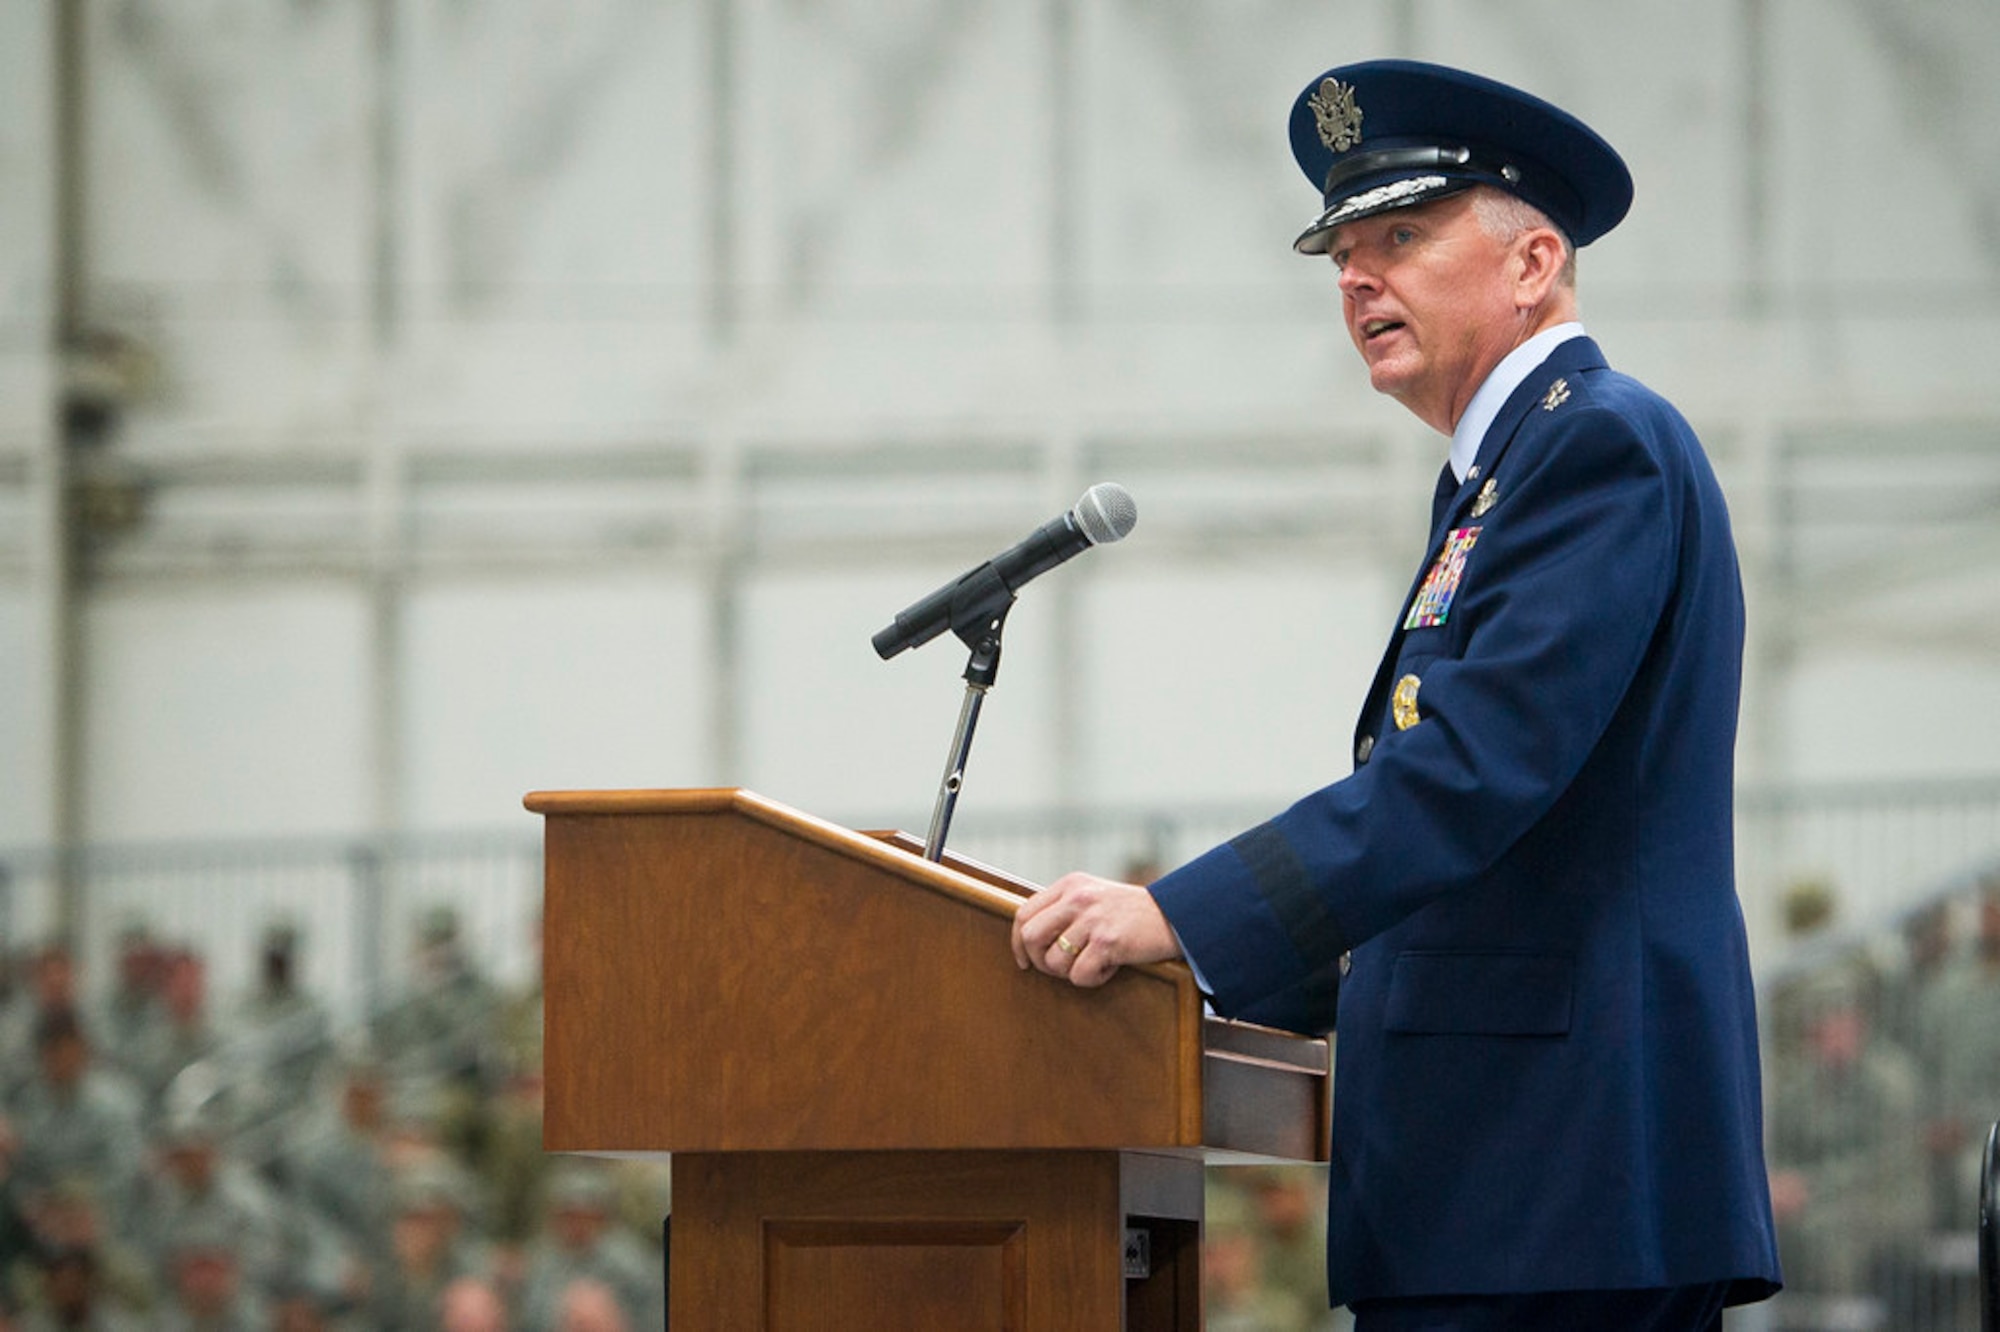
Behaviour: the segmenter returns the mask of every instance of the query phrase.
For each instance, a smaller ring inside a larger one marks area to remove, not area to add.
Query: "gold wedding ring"
[[[1073,957],[1080,955],[1080,948],[1069,939],[1066,934],[1059,934],[1055,942],[1058,948]]]

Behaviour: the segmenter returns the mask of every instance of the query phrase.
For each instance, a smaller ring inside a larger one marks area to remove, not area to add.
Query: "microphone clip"
[[[1004,582],[992,564],[988,563],[969,573],[953,587],[949,618],[949,628],[972,653],[964,676],[968,682],[991,688],[997,671],[1001,634],[1006,617],[1016,600],[1016,594]]]

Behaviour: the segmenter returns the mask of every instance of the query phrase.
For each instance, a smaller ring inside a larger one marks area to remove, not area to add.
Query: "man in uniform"
[[[310,1108],[315,1085],[334,1053],[332,1020],[324,1002],[304,985],[300,926],[287,918],[270,921],[262,932],[257,959],[257,977],[251,988],[238,999],[232,1018],[232,1035],[244,1048],[244,1054],[256,1069],[261,1115],[289,1120]]]
[[[1930,1136],[1948,1187],[1942,1210],[1948,1225],[1962,1225],[1977,1215],[1982,1155],[1988,1128],[2000,1112],[2000,884],[1988,883],[1980,896],[1977,928],[1968,953],[1942,966],[1917,1013],[1916,1049],[1926,1080],[1923,1103],[1932,1117]]]
[[[44,1014],[35,1028],[36,1075],[15,1093],[7,1113],[21,1147],[15,1165],[15,1185],[27,1199],[72,1177],[86,1181],[95,1189],[109,1215],[120,1219],[130,1214],[143,1164],[144,1142],[140,1098],[118,1073],[94,1063],[93,1045],[74,1011],[58,1008]]]
[[[579,1282],[596,1282],[612,1293],[631,1327],[660,1327],[666,1318],[657,1258],[637,1236],[620,1225],[615,1214],[614,1185],[608,1173],[597,1163],[567,1162],[556,1171],[550,1182],[545,1228],[525,1249],[523,1284],[516,1301],[517,1322],[525,1328],[557,1328],[566,1293]]]
[[[1718,1329],[1724,1305],[1767,1297],[1779,1281],[1763,1157],[1755,1001],[1732,866],[1733,755],[1744,631],[1740,583],[1723,499],[1693,430],[1662,398],[1609,367],[1577,321],[1574,252],[1614,227],[1630,207],[1632,180],[1617,152],[1574,117],[1517,89],[1436,65],[1384,60],[1334,69],[1309,83],[1292,109],[1291,144],[1324,209],[1295,248],[1332,258],[1347,329],[1373,383],[1452,441],[1435,497],[1430,540],[1356,728],[1353,773],[1145,888],[1070,874],[1022,907],[1013,932],[1017,961],[1083,985],[1102,984],[1122,965],[1186,956],[1220,1013],[1313,1032],[1338,1026],[1338,1074],[1329,1177],[1329,1290],[1367,1332],[1407,1329]]]
[[[1859,959],[1841,959],[1794,982],[1784,1024],[1776,1034],[1767,1071],[1768,1143],[1774,1208],[1789,1278],[1781,1317],[1814,1310],[1828,1325],[1864,1325],[1889,1265],[1910,1255],[1894,1253],[1887,1239],[1923,1232],[1927,1198],[1916,1111],[1918,1086],[1914,1068],[1902,1050],[1875,1038],[1871,1014],[1872,968]]]

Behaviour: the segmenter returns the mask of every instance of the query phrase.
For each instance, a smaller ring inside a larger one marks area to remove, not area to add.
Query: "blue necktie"
[[[1434,494],[1431,526],[1435,529],[1443,519],[1447,508],[1458,490],[1459,483],[1448,462],[1441,470]]]

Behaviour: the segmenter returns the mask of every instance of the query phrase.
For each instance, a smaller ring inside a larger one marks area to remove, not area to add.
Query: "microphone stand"
[[[961,582],[952,597],[951,629],[971,650],[965,670],[966,689],[926,839],[924,858],[936,863],[942,860],[946,836],[961,786],[983,698],[995,683],[1001,650],[1001,634],[1015,595],[989,566]]]

